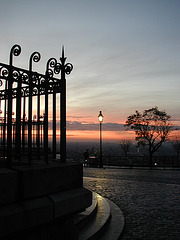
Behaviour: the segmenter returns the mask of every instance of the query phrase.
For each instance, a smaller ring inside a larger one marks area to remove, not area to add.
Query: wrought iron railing
[[[66,74],[70,74],[73,68],[72,63],[66,63],[66,57],[64,57],[64,48],[62,48],[62,55],[59,63],[55,58],[51,58],[47,61],[45,74],[41,74],[37,72],[33,71],[33,62],[36,63],[40,61],[41,57],[40,53],[36,52],[32,53],[29,60],[29,68],[28,70],[16,67],[13,64],[14,56],[19,56],[21,52],[21,47],[18,45],[14,45],[11,50],[10,53],[9,65],[0,62],[0,158],[9,168],[14,160],[23,161],[27,158],[28,165],[32,163],[33,152],[36,160],[43,158],[47,164],[49,158],[48,133],[48,113],[50,105],[48,101],[50,93],[53,97],[52,107],[53,125],[52,129],[53,133],[53,138],[52,157],[56,158],[57,141],[56,130],[57,94],[60,93],[60,110],[59,108],[60,116],[60,162],[66,162],[66,78]],[[60,78],[55,78],[54,75],[60,75]],[[42,103],[42,95],[44,98],[44,106]],[[34,110],[36,113],[36,118],[33,114]]]

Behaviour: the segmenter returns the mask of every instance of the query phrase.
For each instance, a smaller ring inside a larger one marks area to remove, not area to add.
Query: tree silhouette
[[[143,146],[147,145],[149,150],[149,164],[151,168],[152,166],[153,161],[152,163],[153,154],[161,147],[162,143],[166,141],[168,137],[168,135],[172,125],[171,126],[170,120],[171,116],[167,115],[165,111],[161,111],[157,108],[159,107],[155,107],[150,109],[142,111],[142,115],[139,111],[136,110],[135,114],[129,116],[127,119],[125,126],[135,131],[136,136],[135,140],[136,139],[138,143],[138,145],[143,145]]]
[[[119,142],[119,144],[121,147],[124,153],[125,157],[125,162],[127,159],[127,155],[130,149],[132,142],[128,140],[123,140]]]

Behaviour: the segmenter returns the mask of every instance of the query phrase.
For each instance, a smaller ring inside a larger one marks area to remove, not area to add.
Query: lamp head
[[[98,116],[98,118],[99,122],[103,122],[103,117],[104,117],[102,113],[102,112],[101,110]]]

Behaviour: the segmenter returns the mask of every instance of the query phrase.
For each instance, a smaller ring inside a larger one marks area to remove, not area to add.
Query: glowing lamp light
[[[98,117],[98,119],[100,123],[100,152],[99,163],[99,167],[102,168],[103,168],[103,164],[102,153],[102,127],[103,117],[104,117],[102,113],[102,111],[100,111]]]
[[[98,116],[98,118],[99,122],[103,122],[103,117],[104,117],[102,113],[102,112],[101,110]]]

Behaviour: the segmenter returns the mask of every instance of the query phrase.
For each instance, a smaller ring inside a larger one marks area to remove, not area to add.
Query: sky
[[[67,76],[67,127],[69,140],[88,139],[98,139],[98,116],[100,109],[104,114],[103,129],[104,139],[117,141],[125,136],[123,125],[129,115],[133,114],[135,110],[142,111],[157,106],[171,115],[174,125],[180,126],[180,25],[180,0],[174,0],[79,0],[30,0],[1,0],[0,15],[0,62],[8,63],[10,49],[15,44],[19,44],[22,49],[21,55],[14,59],[14,65],[23,68],[28,68],[29,55],[38,50],[41,54],[41,61],[33,66],[34,70],[44,73],[47,60],[52,57],[59,59],[62,46],[65,45],[65,54],[68,62],[72,63],[74,67],[72,73]]]

